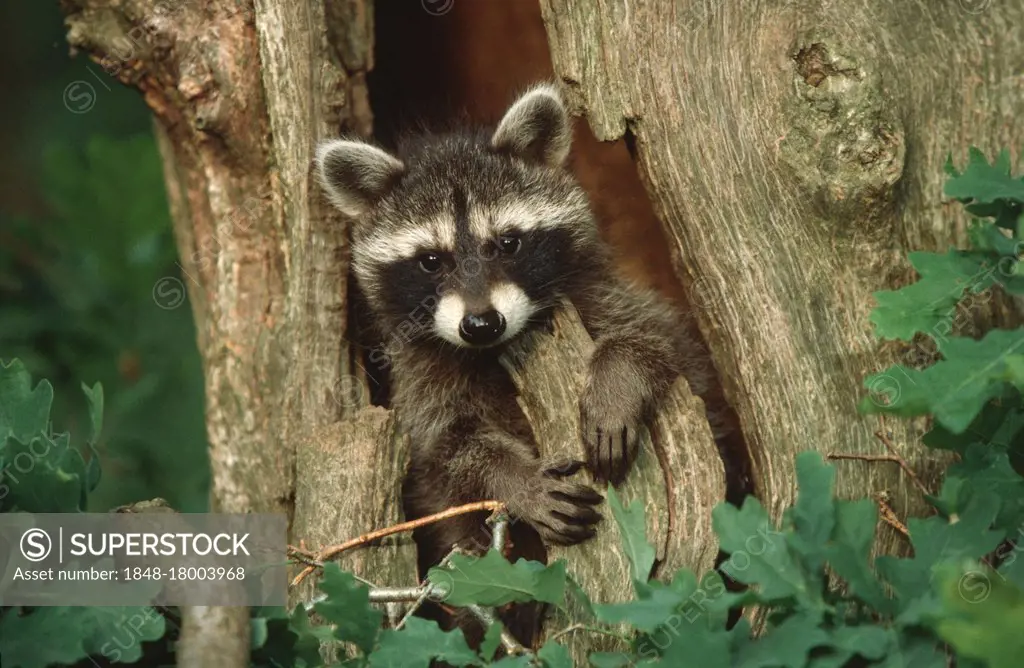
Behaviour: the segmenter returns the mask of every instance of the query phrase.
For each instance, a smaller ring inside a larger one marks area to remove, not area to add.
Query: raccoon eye
[[[521,246],[521,241],[518,237],[509,235],[504,235],[499,237],[497,245],[501,253],[507,255],[513,255],[518,252]]]
[[[441,270],[443,265],[442,260],[438,254],[430,252],[432,253],[425,253],[419,257],[419,267],[425,272],[429,274],[433,274],[437,273]]]

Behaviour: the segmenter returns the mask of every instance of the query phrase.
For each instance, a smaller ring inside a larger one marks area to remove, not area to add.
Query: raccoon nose
[[[462,320],[459,327],[460,336],[471,345],[486,345],[497,341],[506,329],[506,322],[504,316],[496,310],[491,310],[480,314],[468,314]]]

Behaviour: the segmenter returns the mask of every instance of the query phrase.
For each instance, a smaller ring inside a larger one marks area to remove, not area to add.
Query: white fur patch
[[[542,156],[533,157],[550,167],[557,167],[564,164],[570,149],[572,137],[571,123],[558,87],[549,82],[535,86],[519,97],[506,112],[491,139],[492,146],[498,148],[509,148],[515,153],[520,154],[528,152],[532,144],[543,137],[546,142],[542,149]],[[552,118],[552,111],[557,115]]]
[[[502,283],[493,287],[490,294],[491,303],[494,309],[501,313],[506,321],[506,328],[499,342],[508,341],[522,331],[526,324],[536,311],[536,307],[523,290],[513,283]]]
[[[437,335],[443,339],[458,346],[466,346],[459,332],[459,327],[465,313],[465,305],[461,297],[450,292],[441,297],[434,316],[434,329]]]
[[[353,217],[364,215],[370,210],[374,201],[384,194],[394,177],[404,171],[405,167],[401,161],[383,150],[362,141],[330,140],[320,144],[315,151],[316,172],[320,183],[334,206],[347,215]]]
[[[374,272],[376,268],[411,258],[425,251],[442,251],[453,252],[455,248],[455,230],[454,221],[449,218],[439,218],[419,226],[406,228],[396,232],[389,232],[385,229],[375,232],[360,240],[355,244],[353,258],[353,268],[356,275],[368,285],[372,284]]]
[[[511,199],[497,204],[492,209],[490,224],[474,225],[473,233],[480,238],[486,238],[511,232],[528,232],[536,230],[548,231],[565,226],[562,222],[566,216],[574,214],[578,209],[573,204],[563,207],[545,202],[539,203]],[[481,229],[485,225],[491,229]],[[477,218],[471,219],[476,222]]]

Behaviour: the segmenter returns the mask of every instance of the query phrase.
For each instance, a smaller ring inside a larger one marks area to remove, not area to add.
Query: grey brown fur
[[[589,457],[585,465],[596,482],[622,483],[637,454],[638,431],[676,378],[684,373],[696,395],[707,393],[711,369],[704,348],[687,333],[681,314],[653,293],[617,277],[608,248],[601,242],[586,196],[565,167],[571,134],[571,122],[555,86],[543,85],[529,90],[514,103],[494,132],[471,131],[415,137],[393,155],[359,142],[329,141],[318,150],[318,173],[334,204],[359,219],[354,228],[353,269],[385,344],[373,352],[390,366],[393,384],[392,405],[412,439],[413,453],[404,491],[406,516],[411,519],[484,498],[504,501],[516,519],[511,531],[512,557],[546,561],[545,544],[576,544],[594,535],[601,495],[575,476],[583,462],[540,462],[532,433],[516,402],[514,387],[498,361],[505,344],[526,329],[545,326],[558,299],[566,295],[576,307],[597,346],[580,403],[582,434]],[[435,564],[456,544],[480,550],[489,544],[482,516],[464,516],[424,528],[416,534],[422,569]],[[533,643],[540,619],[536,609],[519,607],[502,616],[524,644]],[[461,619],[472,643],[483,632]]]

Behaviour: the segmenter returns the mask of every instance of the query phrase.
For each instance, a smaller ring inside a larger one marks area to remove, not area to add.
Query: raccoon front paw
[[[631,401],[615,391],[602,381],[607,375],[594,378],[585,389],[580,401],[580,417],[581,435],[588,454],[588,467],[595,481],[601,483],[609,482],[616,487],[624,481],[638,455],[640,431],[643,425],[642,402]]]
[[[573,545],[584,541],[596,535],[596,526],[604,517],[593,507],[603,501],[603,496],[587,485],[573,482],[564,479],[576,473],[584,464],[579,461],[570,461],[543,466],[526,480],[519,494],[507,503],[509,511],[513,516],[523,519],[536,529],[545,543],[555,545]]]

